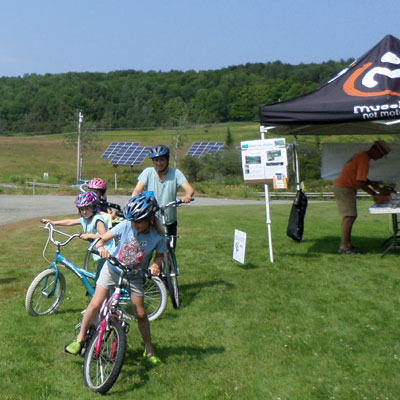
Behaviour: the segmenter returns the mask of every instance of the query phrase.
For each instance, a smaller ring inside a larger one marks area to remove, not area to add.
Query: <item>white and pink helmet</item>
[[[89,189],[93,189],[104,190],[104,192],[107,188],[107,185],[105,181],[103,179],[99,178],[93,178],[93,179],[89,181],[88,186]]]

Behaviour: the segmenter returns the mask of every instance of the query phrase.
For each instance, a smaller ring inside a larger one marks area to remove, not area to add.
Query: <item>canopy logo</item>
[[[394,69],[384,66],[377,66],[370,68],[373,64],[372,62],[368,62],[356,70],[355,70],[345,82],[343,85],[344,92],[350,96],[365,97],[372,97],[388,95],[399,96],[400,98],[400,92],[389,89],[374,91],[370,89],[379,88],[379,77],[385,77],[393,81],[395,87],[397,82],[394,81],[400,78],[400,68]],[[381,58],[381,62],[385,64],[400,65],[400,57],[391,52],[386,52]],[[361,81],[359,85],[360,88],[356,88],[356,83]]]

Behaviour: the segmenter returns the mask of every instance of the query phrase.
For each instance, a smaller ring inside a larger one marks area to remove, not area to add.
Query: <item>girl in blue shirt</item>
[[[80,239],[92,241],[108,231],[108,228],[103,218],[97,211],[98,198],[94,192],[86,192],[78,195],[75,199],[75,204],[78,209],[81,218],[67,219],[54,221],[49,219],[42,219],[41,222],[44,223],[49,222],[53,225],[66,226],[81,225],[84,233],[80,235]],[[97,255],[93,254],[93,259],[97,264],[96,281],[98,277],[101,269],[106,260]],[[104,245],[110,253],[115,248],[114,244],[114,240],[110,240]]]
[[[124,209],[125,220],[101,236],[101,240],[96,245],[101,257],[108,258],[112,256],[118,258],[121,263],[131,265],[132,272],[128,276],[130,294],[134,312],[145,347],[143,356],[153,364],[157,364],[161,361],[154,354],[150,329],[150,325],[144,305],[144,297],[143,278],[146,270],[150,269],[153,275],[160,275],[161,266],[165,246],[164,237],[157,231],[155,213],[159,207],[152,192],[144,192],[130,199]],[[87,331],[94,322],[103,302],[118,281],[118,272],[110,263],[106,263],[100,274],[94,295],[85,312],[77,339],[65,348],[66,352],[73,354],[79,354]],[[105,242],[115,237],[119,238],[118,245],[111,254],[104,247]],[[153,253],[156,254],[152,261]]]

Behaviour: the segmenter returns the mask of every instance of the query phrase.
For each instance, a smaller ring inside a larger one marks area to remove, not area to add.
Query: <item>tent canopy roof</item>
[[[266,128],[274,127],[282,133],[303,134],[365,134],[400,133],[400,124],[395,121],[400,119],[400,40],[388,34],[380,42],[323,86],[310,94],[287,101],[260,107],[260,124]]]

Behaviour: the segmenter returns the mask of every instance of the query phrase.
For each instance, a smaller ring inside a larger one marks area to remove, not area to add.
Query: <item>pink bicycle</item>
[[[126,335],[129,330],[129,325],[124,318],[124,312],[120,305],[121,293],[125,277],[131,271],[116,259],[112,258],[108,261],[115,266],[120,272],[119,280],[111,296],[104,302],[100,311],[97,323],[88,332],[81,353],[84,353],[83,377],[85,385],[89,387],[92,391],[104,394],[111,388],[117,379],[121,370],[124,361],[126,350]]]

